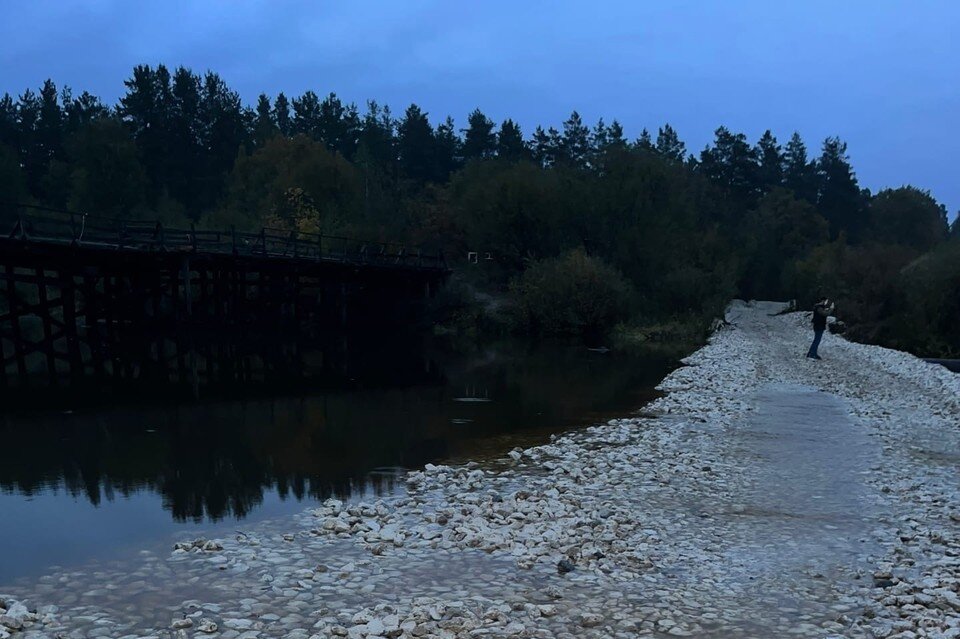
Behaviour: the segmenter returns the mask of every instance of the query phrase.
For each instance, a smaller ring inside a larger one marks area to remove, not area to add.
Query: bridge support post
[[[59,271],[62,309],[69,366],[69,373],[72,383],[78,382],[83,376],[84,369],[77,328],[76,288],[73,272],[66,267],[62,267]]]
[[[98,294],[97,287],[100,274],[84,274],[84,313],[85,335],[91,354],[91,362],[95,376],[102,383],[106,377],[104,347],[101,332],[100,321],[102,301],[102,296]]]
[[[13,354],[11,359],[16,361],[18,374],[23,384],[27,378],[27,372],[24,341],[20,322],[21,314],[21,303],[16,288],[15,267],[8,263],[5,267],[6,291],[9,321],[11,328],[11,338]]]
[[[41,341],[46,360],[47,373],[50,385],[55,388],[58,384],[58,378],[54,345],[54,336],[51,317],[52,313],[51,302],[48,298],[46,271],[42,268],[36,268],[35,273],[38,301],[36,309],[40,316],[43,331]],[[62,304],[62,294],[59,300]]]

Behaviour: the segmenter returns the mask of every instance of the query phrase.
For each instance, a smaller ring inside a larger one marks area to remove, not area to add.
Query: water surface
[[[332,495],[348,499],[392,492],[399,472],[428,462],[482,458],[546,439],[550,433],[589,424],[636,409],[654,396],[653,388],[674,365],[679,352],[597,352],[575,344],[501,342],[489,346],[455,350],[436,346],[382,350],[352,358],[338,381],[327,377],[312,388],[274,386],[241,388],[232,393],[192,400],[111,397],[107,406],[102,401],[45,409],[20,410],[0,417],[0,585],[48,570],[51,565],[72,566],[168,542],[174,535],[214,534],[239,527],[238,521],[268,518],[295,512]]]

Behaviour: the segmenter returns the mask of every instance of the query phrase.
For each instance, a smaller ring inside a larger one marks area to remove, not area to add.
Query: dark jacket
[[[815,305],[812,320],[814,331],[821,331],[825,330],[828,316],[832,310],[832,305],[828,303],[827,304],[819,303]]]

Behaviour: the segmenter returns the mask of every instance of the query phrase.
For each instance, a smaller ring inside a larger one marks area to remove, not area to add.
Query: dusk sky
[[[259,93],[296,95],[310,89],[360,104],[373,97],[398,113],[415,101],[436,121],[450,114],[464,127],[467,113],[477,106],[496,121],[514,117],[529,135],[537,124],[558,126],[576,108],[587,122],[618,119],[631,137],[669,122],[697,154],[722,124],[755,140],[768,127],[783,142],[797,129],[815,154],[824,136],[837,135],[849,143],[850,156],[862,185],[874,189],[908,183],[928,190],[954,214],[960,206],[957,154],[960,146],[960,3],[955,0],[774,2],[769,0],[624,2],[441,2],[428,0],[325,2],[317,1],[149,2],[44,0],[5,3],[0,28],[0,93],[20,94],[27,86],[35,89],[48,77],[77,91],[87,89],[113,105],[136,63],[216,71],[251,104]]]

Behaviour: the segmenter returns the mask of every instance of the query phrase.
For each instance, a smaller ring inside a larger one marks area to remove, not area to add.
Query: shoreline
[[[824,344],[824,363],[777,357],[805,347],[806,325],[796,314],[768,318],[767,307],[733,303],[728,316],[734,326],[720,331],[659,384],[665,395],[648,404],[640,414],[552,437],[550,443],[508,453],[494,471],[472,462],[455,466],[431,466],[407,474],[407,495],[349,506],[332,499],[291,519],[247,528],[235,537],[178,549],[171,556],[145,556],[143,570],[111,582],[117,589],[144,590],[152,576],[177,580],[179,588],[146,596],[162,602],[148,619],[118,601],[102,611],[79,596],[32,629],[53,636],[206,636],[239,639],[266,637],[392,637],[525,636],[529,637],[802,636],[887,637],[960,636],[960,544],[956,468],[949,466],[957,449],[960,382],[906,354],[834,338]],[[848,474],[838,475],[836,496],[816,486],[807,500],[777,490],[779,478],[794,471],[802,479],[810,467],[785,464],[798,447],[769,448],[785,401],[829,416],[831,448],[850,447]],[[940,442],[932,457],[915,455],[928,442]]]

